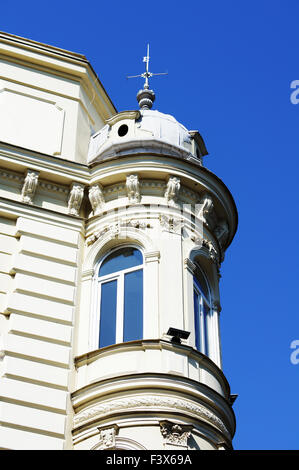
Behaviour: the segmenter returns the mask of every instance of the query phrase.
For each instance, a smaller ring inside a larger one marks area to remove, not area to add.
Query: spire
[[[150,60],[149,51],[149,43],[147,46],[147,56],[143,57],[143,61],[146,65],[146,69],[145,72],[139,75],[131,76],[126,77],[129,78],[133,78],[140,77],[145,78],[144,86],[137,94],[137,98],[139,105],[140,109],[151,109],[155,99],[155,95],[154,91],[149,88],[149,78],[155,75],[166,75],[168,72],[162,73],[153,73],[149,72],[149,58]]]

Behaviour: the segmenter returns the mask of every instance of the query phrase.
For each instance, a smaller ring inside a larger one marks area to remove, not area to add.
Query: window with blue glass
[[[197,269],[193,279],[194,279],[193,285],[194,307],[194,318],[195,340],[195,348],[204,354],[209,355],[208,327],[209,318],[211,310],[211,299],[209,286],[207,281],[203,273],[198,269]]]
[[[99,300],[98,307],[100,311],[99,340],[99,348],[118,343],[141,339],[143,338],[143,255],[137,248],[131,247],[124,247],[115,250],[103,259],[100,265],[98,278]]]

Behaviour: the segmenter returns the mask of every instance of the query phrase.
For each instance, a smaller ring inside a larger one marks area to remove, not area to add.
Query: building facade
[[[149,449],[230,449],[236,427],[229,385],[221,369],[219,272],[225,252],[232,241],[237,227],[237,211],[231,194],[222,181],[203,165],[207,150],[199,131],[189,131],[172,116],[151,109],[155,96],[147,84],[138,94],[139,109],[118,113],[88,61],[84,56],[0,32],[0,326],[1,339],[0,386],[0,448],[5,449],[58,449],[62,450]]]

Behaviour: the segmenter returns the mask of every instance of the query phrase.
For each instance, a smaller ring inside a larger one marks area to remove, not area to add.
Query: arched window
[[[133,247],[123,247],[109,253],[102,261],[99,268],[98,279],[98,300],[97,304],[100,311],[99,344],[99,348],[117,343],[130,341],[137,339],[142,339],[143,335],[143,257],[141,252],[137,249]]]
[[[205,276],[201,270],[198,267],[195,274],[193,278],[194,308],[195,343],[196,349],[204,354],[209,355],[208,325],[208,318],[210,314],[211,310],[211,298],[209,286]]]

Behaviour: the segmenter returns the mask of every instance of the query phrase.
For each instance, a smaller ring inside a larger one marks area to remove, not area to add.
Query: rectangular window
[[[116,338],[116,322],[117,300],[117,279],[109,282],[103,283],[101,285],[101,294],[100,317],[100,326],[99,347],[101,348],[110,345],[115,344]]]
[[[199,352],[200,350],[200,297],[197,291],[194,288],[194,312],[195,332],[195,342],[196,348]]]
[[[204,301],[203,306],[203,312],[204,318],[203,316],[204,332],[205,350],[205,354],[208,355],[209,355],[209,351],[208,332],[208,317],[210,310],[207,304]]]
[[[138,270],[125,274],[124,287],[124,329],[123,340],[124,342],[143,338],[143,270]]]

